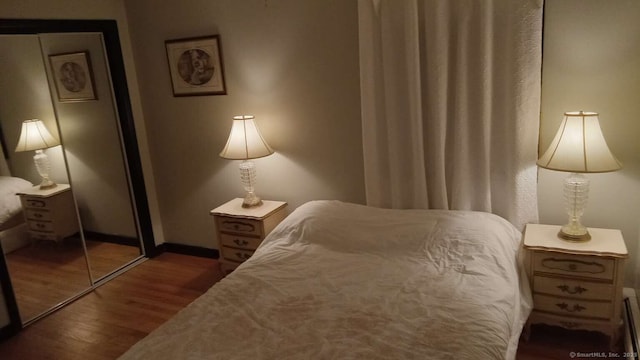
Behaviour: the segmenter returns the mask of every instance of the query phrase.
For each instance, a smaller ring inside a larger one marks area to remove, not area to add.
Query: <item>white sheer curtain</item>
[[[476,210],[496,213],[520,228],[528,222],[537,222],[536,160],[539,122],[542,36],[542,2],[530,0],[359,0],[359,27],[363,133],[366,194],[368,205],[397,208],[422,208]]]

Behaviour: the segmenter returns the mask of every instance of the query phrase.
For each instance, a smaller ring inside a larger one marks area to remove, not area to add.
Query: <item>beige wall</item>
[[[630,255],[627,267],[627,286],[634,286],[638,264],[638,243],[640,239],[640,106],[640,24],[640,2],[636,0],[547,0],[545,6],[544,45],[540,147],[543,152],[551,141],[562,119],[564,112],[581,110],[599,112],[602,130],[612,151],[625,164],[621,172],[587,175],[591,181],[589,205],[583,219],[585,224],[592,227],[615,228],[622,230]],[[566,222],[561,190],[565,173],[541,169],[539,173],[539,201],[540,221],[544,223],[559,224]]]
[[[256,193],[266,199],[288,201],[291,209],[311,199],[336,199],[364,203],[362,148],[360,114],[357,21],[357,2],[337,0],[191,0],[159,3],[155,0],[135,0],[126,4],[153,164],[166,241],[212,248],[216,247],[213,220],[208,214],[209,210],[233,198],[243,195],[236,161],[221,159],[218,155],[226,141],[234,114],[253,114],[266,140],[277,151],[275,155],[255,160],[258,179]],[[164,42],[169,39],[202,36],[220,34],[228,96],[173,97]]]

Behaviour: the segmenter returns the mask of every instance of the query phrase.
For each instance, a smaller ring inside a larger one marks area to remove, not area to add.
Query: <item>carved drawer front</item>
[[[25,212],[26,218],[31,220],[44,221],[50,221],[51,219],[51,214],[49,211],[45,210],[30,209],[26,209]]]
[[[612,300],[614,295],[613,285],[605,283],[599,283],[586,281],[572,280],[560,278],[540,276],[534,276],[533,289],[534,293],[540,293],[558,296],[591,300]]]
[[[611,302],[589,301],[573,299],[559,298],[551,296],[541,295],[534,295],[534,306],[536,310],[568,316],[609,320],[613,314],[613,310]]]
[[[54,231],[53,224],[50,222],[33,221],[29,221],[28,224],[29,228],[32,230],[43,232],[52,232]]]
[[[238,262],[243,262],[249,259],[253,253],[253,251],[233,248],[230,248],[223,245],[222,250],[223,259]]]
[[[251,250],[255,250],[260,244],[262,240],[260,238],[239,236],[237,235],[233,235],[221,233],[220,236],[222,246]]]
[[[219,231],[238,233],[239,234],[245,234],[258,236],[262,236],[262,228],[260,220],[243,219],[230,217],[216,217],[217,221],[216,221]]]
[[[23,196],[22,198],[23,202],[23,207],[26,208],[41,209],[45,209],[49,208],[49,205],[47,199],[36,197]]]
[[[560,274],[607,280],[613,280],[615,271],[615,259],[590,256],[573,255],[545,252],[535,252],[534,257],[534,269],[535,273],[542,272]]]

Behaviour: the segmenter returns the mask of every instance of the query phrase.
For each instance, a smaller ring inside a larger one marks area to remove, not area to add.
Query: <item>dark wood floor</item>
[[[115,359],[136,342],[163,323],[222,278],[218,263],[214,260],[170,253],[164,253],[143,263],[51,315],[32,324],[15,336],[0,343],[0,359],[39,360],[70,360],[74,359],[99,360]],[[571,352],[605,351],[607,340],[605,336],[597,333],[569,332],[543,326],[534,328],[529,342],[521,342],[517,356],[519,360],[544,360],[571,359]]]
[[[88,268],[82,243],[79,238],[70,237],[59,242],[43,241],[35,242],[5,255],[14,291],[23,321],[29,320],[44,312],[53,306],[75,296],[91,287]],[[92,277],[96,280],[135,259],[141,254],[138,247],[95,241],[87,239],[86,247],[91,265]]]
[[[60,310],[28,326],[15,336],[0,343],[0,359],[33,360],[115,359],[135,343],[187,305],[222,278],[221,273],[215,260],[168,253],[164,253],[156,258],[148,260]]]

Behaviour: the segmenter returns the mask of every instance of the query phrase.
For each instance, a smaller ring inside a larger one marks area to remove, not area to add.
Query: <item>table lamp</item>
[[[42,121],[38,119],[32,119],[23,121],[20,136],[15,151],[18,152],[31,151],[35,150],[34,161],[37,170],[42,179],[40,185],[40,189],[46,189],[55,187],[56,185],[49,177],[51,165],[47,155],[42,151],[44,149],[59,145],[60,143],[56,138],[52,136]]]
[[[544,168],[560,171],[571,172],[564,182],[563,192],[570,221],[562,227],[558,235],[564,239],[574,241],[587,241],[591,238],[586,227],[581,224],[580,219],[584,212],[588,200],[589,180],[582,174],[587,173],[598,173],[616,171],[622,167],[621,162],[617,160],[608,147],[603,135],[599,124],[598,113],[578,111],[580,112],[566,112],[556,135],[546,152],[538,159],[537,165]]]
[[[256,175],[255,164],[249,160],[270,155],[274,152],[266,142],[260,133],[252,115],[244,115],[242,116],[234,116],[232,126],[228,140],[220,155],[223,158],[243,161],[239,164],[241,179],[246,193],[242,206],[247,207],[259,206],[262,202],[260,198],[255,194],[254,189]]]

